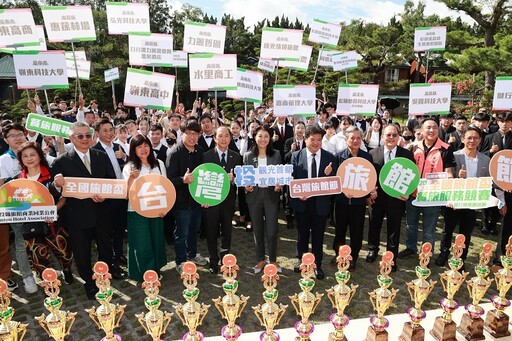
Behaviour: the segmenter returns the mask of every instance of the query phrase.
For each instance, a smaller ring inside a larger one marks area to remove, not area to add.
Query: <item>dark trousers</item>
[[[379,251],[381,229],[383,224],[384,216],[387,220],[387,239],[386,250],[392,251],[395,257],[395,261],[398,252],[401,222],[405,206],[405,202],[386,196],[385,196],[372,205],[371,208],[368,236],[368,248],[377,252]]]
[[[210,264],[217,265],[219,261],[219,253],[217,249],[217,238],[220,225],[221,237],[220,249],[222,254],[229,253],[232,236],[232,219],[234,211],[234,196],[233,199],[228,202],[224,202],[218,205],[207,208],[203,208],[203,220],[205,224],[206,231],[207,245],[210,257]]]
[[[323,245],[325,226],[327,215],[318,215],[316,212],[315,201],[313,197],[307,201],[307,209],[303,212],[296,211],[295,213],[297,220],[298,239],[297,242],[297,254],[299,259],[301,259],[303,254],[309,252],[309,238],[311,234],[312,253],[315,255],[315,262],[319,268],[321,267],[323,256]]]
[[[0,279],[6,281],[10,279],[11,271],[11,255],[9,251],[10,242],[9,233],[9,224],[0,224]]]
[[[505,200],[507,208],[507,212],[504,217],[502,225],[502,229],[501,233],[500,244],[501,255],[506,255],[506,248],[508,241],[509,237],[512,236],[512,193],[505,193]],[[499,259],[499,254],[495,256]]]
[[[335,227],[335,236],[333,242],[333,248],[336,254],[338,255],[339,247],[346,244],[346,240],[347,228],[349,228],[350,234],[350,239],[351,255],[354,261],[358,260],[359,253],[362,246],[365,214],[366,210],[366,205],[349,205],[336,203],[335,208],[335,217],[336,222]]]
[[[128,201],[123,199],[115,199],[108,202],[109,207],[108,209],[111,216],[112,228],[112,237],[113,259],[115,260],[120,258],[123,254],[123,242],[127,225],[127,213]]]
[[[246,200],[246,196],[244,187],[240,187],[237,189],[238,203],[240,217],[244,216],[245,218],[244,222],[250,222],[251,220],[249,211],[248,206]]]
[[[484,210],[484,221],[483,226],[489,230],[493,230],[496,229],[496,226],[501,217],[499,211],[497,207],[490,207],[485,209]]]
[[[459,233],[465,235],[465,246],[461,258],[466,259],[470,245],[472,231],[476,223],[477,212],[475,210],[467,209],[459,209],[455,210],[451,208],[447,207],[445,208],[444,219],[445,224],[441,238],[441,252],[449,252],[451,247],[453,233],[458,222],[459,224]]]

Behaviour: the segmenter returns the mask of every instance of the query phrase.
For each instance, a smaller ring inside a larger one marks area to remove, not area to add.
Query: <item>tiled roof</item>
[[[14,64],[12,56],[8,55],[6,55],[0,59],[0,79],[16,79],[15,70]]]

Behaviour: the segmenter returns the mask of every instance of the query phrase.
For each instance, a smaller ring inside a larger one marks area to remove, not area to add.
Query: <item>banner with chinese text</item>
[[[512,76],[501,76],[496,78],[493,101],[493,106],[492,110],[495,111],[508,110],[512,110]]]
[[[332,50],[324,49],[319,52],[318,61],[318,65],[321,66],[326,67],[333,68],[332,54],[336,54],[341,53],[343,52],[336,50]]]
[[[224,50],[226,33],[226,26],[203,23],[190,21],[186,21],[184,25],[183,50],[188,53],[203,53],[224,54]]]
[[[119,79],[120,78],[119,74],[119,70],[118,67],[114,67],[116,68],[109,69],[104,71],[105,82],[107,82]]]
[[[316,196],[329,195],[340,194],[342,191],[341,182],[341,178],[338,176],[330,176],[328,177],[321,177],[306,179],[302,179],[292,180],[289,185],[291,198],[307,198]]]
[[[181,68],[187,68],[188,66],[188,55],[189,54],[184,51],[178,50],[174,50],[172,54],[172,67]]]
[[[74,177],[64,177],[65,183],[62,189],[62,197],[71,197],[81,199],[85,199],[90,198],[94,195],[98,195],[103,198],[108,199],[126,199],[128,193],[127,180],[110,179]]]
[[[490,174],[494,181],[497,186],[503,190],[508,191],[512,191],[512,150],[506,149],[500,151],[493,155],[490,162],[489,169]]]
[[[172,105],[172,101],[174,90],[175,76],[143,70],[128,68],[127,71],[126,81],[124,97],[124,105],[135,107],[140,106],[151,109],[162,110],[170,110]]]
[[[173,35],[167,34],[145,33],[129,33],[129,61],[130,65],[141,66],[148,66],[171,67],[173,66]]]
[[[39,50],[38,46],[40,45],[40,36],[38,35],[31,8],[14,8],[12,9],[0,9],[0,47],[33,47],[32,50]]]
[[[190,86],[190,91],[237,90],[237,81],[236,76],[237,64],[236,55],[232,54],[189,54],[189,64]]]
[[[335,53],[331,53],[332,59],[332,66],[334,71],[343,71],[357,69],[358,65],[357,60],[357,51],[347,51],[349,52]]]
[[[227,172],[219,165],[212,163],[204,163],[195,168],[192,173],[194,176],[194,182],[190,183],[188,187],[192,198],[198,203],[202,205],[216,206],[224,201],[228,195],[230,190],[230,181]]]
[[[18,89],[66,89],[69,87],[66,63],[64,51],[17,51],[13,52],[13,57],[16,73],[16,77]]]
[[[446,36],[447,30],[446,26],[440,26],[436,27],[419,27],[415,28],[414,43],[414,52],[427,51],[439,51],[445,49],[446,41]]]
[[[226,93],[226,97],[245,101],[250,102],[262,102],[263,86],[263,74],[259,72],[248,70],[242,68],[238,68],[236,73],[237,83],[237,90],[228,90]]]
[[[260,58],[262,57],[259,58],[258,67],[259,69],[273,73],[275,70],[276,63],[274,60],[266,58]]]
[[[306,45],[301,45],[300,49],[299,50],[299,60],[297,61],[291,61],[285,60],[280,62],[280,66],[286,67],[293,70],[303,71],[307,71],[308,70],[312,52],[313,48],[312,46]]]
[[[316,105],[315,86],[313,85],[274,85],[273,92],[274,116],[284,116],[299,115],[303,116],[310,115],[315,115],[316,110],[315,103]]]
[[[173,184],[167,177],[154,173],[140,176],[133,182],[129,190],[129,202],[135,212],[136,212],[144,217],[151,218],[163,217],[168,212],[171,210],[176,200],[176,191]]]
[[[354,157],[344,160],[338,168],[336,175],[340,177],[342,182],[342,192],[348,197],[360,198],[369,194],[374,189],[377,182],[377,174],[375,169],[371,162],[361,157]]]
[[[149,6],[147,3],[108,2],[105,2],[106,8],[108,27],[109,34],[114,35],[127,34],[131,32],[141,32],[150,33]]]
[[[288,165],[270,165],[255,167],[251,165],[236,166],[234,170],[235,177],[234,181],[237,187],[254,186],[258,185],[263,186],[288,185],[293,179],[292,175],[293,169],[292,165],[286,164]]]
[[[432,115],[435,114],[439,115],[448,114],[450,111],[452,83],[410,83],[409,104],[409,115],[424,115],[428,114]]]
[[[342,28],[341,25],[331,23],[317,19],[314,19],[310,24],[310,32],[308,40],[313,42],[327,46],[336,47],[338,44]]]
[[[66,59],[66,64],[68,77],[71,78],[77,78],[77,69],[78,71],[78,76],[80,79],[89,80],[90,76],[91,62],[86,60],[78,60],[77,58],[76,65],[76,69],[75,66],[75,62],[71,59]]]
[[[96,35],[91,6],[41,6],[41,9],[49,42],[65,42],[88,41],[92,41],[96,40]]]
[[[29,113],[24,127],[28,130],[41,133],[42,135],[51,136],[58,136],[68,138],[70,134],[72,123],[70,122],[38,114],[33,113]],[[92,134],[94,134],[94,129],[90,128]]]
[[[348,115],[374,116],[376,112],[376,108],[379,89],[379,85],[374,85],[344,84],[338,84],[338,95],[336,109],[336,114]]]
[[[383,191],[390,196],[396,198],[407,197],[415,191],[418,185],[420,178],[420,174],[418,168],[415,163],[408,159],[407,158],[397,157],[385,163],[380,172],[379,177],[379,183]]]
[[[262,29],[260,53],[260,58],[265,58],[281,60],[298,61],[300,57],[300,50],[302,43],[303,31],[301,30],[284,29],[280,28],[264,27]]]

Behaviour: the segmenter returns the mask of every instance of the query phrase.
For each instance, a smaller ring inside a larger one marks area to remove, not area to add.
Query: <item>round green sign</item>
[[[216,206],[225,200],[229,193],[230,187],[230,181],[227,172],[219,165],[212,163],[204,163],[195,168],[192,173],[194,176],[194,181],[189,186],[189,190],[191,195],[195,201],[202,205]]]
[[[419,171],[415,163],[406,158],[398,157],[384,164],[380,172],[379,177],[380,185],[384,192],[392,197],[398,198],[403,197],[407,197],[415,191],[419,183],[420,177]]]

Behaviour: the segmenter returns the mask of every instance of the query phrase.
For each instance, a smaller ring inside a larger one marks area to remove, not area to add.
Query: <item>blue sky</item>
[[[251,26],[265,17],[273,19],[277,14],[280,18],[283,14],[287,17],[294,20],[296,17],[304,23],[316,18],[332,22],[349,21],[356,18],[361,18],[367,21],[385,23],[395,14],[402,12],[405,0],[280,0],[167,0],[174,9],[178,9],[185,3],[199,7],[206,13],[220,19],[224,13],[228,13],[237,18],[244,16],[246,25]],[[459,16],[457,12],[449,11],[444,4],[431,0],[426,0],[426,15],[436,13],[442,16]],[[461,15],[466,22],[472,20]],[[414,0],[417,4],[418,0]]]

